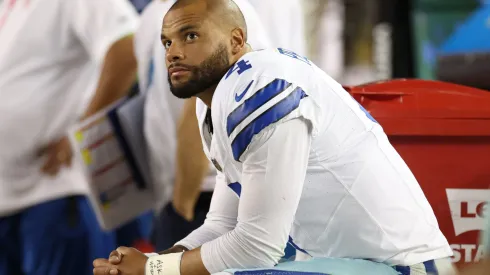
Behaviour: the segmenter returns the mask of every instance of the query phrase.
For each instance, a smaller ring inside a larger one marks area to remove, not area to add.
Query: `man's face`
[[[171,90],[176,97],[183,98],[188,98],[194,96],[219,83],[219,82],[230,66],[229,50],[226,43],[227,39],[216,24],[209,19],[201,4],[193,4],[172,10],[165,16],[162,29],[162,43],[166,49],[166,63],[168,70],[168,78]]]

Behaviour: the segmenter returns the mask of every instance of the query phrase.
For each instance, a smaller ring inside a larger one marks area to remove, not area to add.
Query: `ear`
[[[235,55],[242,51],[242,50],[246,43],[246,39],[244,31],[240,28],[236,28],[232,30],[231,43],[231,50],[233,55]]]

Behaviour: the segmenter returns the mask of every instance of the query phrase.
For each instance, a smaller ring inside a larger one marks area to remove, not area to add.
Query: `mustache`
[[[195,66],[191,66],[180,63],[173,63],[169,65],[167,69],[169,70],[176,67],[181,68],[188,69],[186,70],[191,70],[195,68]]]

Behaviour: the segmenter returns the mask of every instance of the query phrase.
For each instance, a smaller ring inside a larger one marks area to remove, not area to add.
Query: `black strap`
[[[69,227],[72,228],[76,228],[79,224],[81,221],[81,219],[78,204],[78,196],[71,196],[67,198],[66,213],[67,222]]]
[[[206,114],[205,121],[206,125],[208,126],[209,132],[212,135],[214,131],[213,126],[211,114],[211,110],[209,109],[208,109]]]

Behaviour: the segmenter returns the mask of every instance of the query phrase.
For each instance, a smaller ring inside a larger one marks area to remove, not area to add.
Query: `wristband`
[[[151,253],[143,253],[146,254],[144,255],[148,257],[157,256],[160,254],[153,252]]]
[[[155,256],[149,257],[146,263],[145,268],[145,275],[180,275],[180,267],[183,251],[178,253],[173,253]]]

